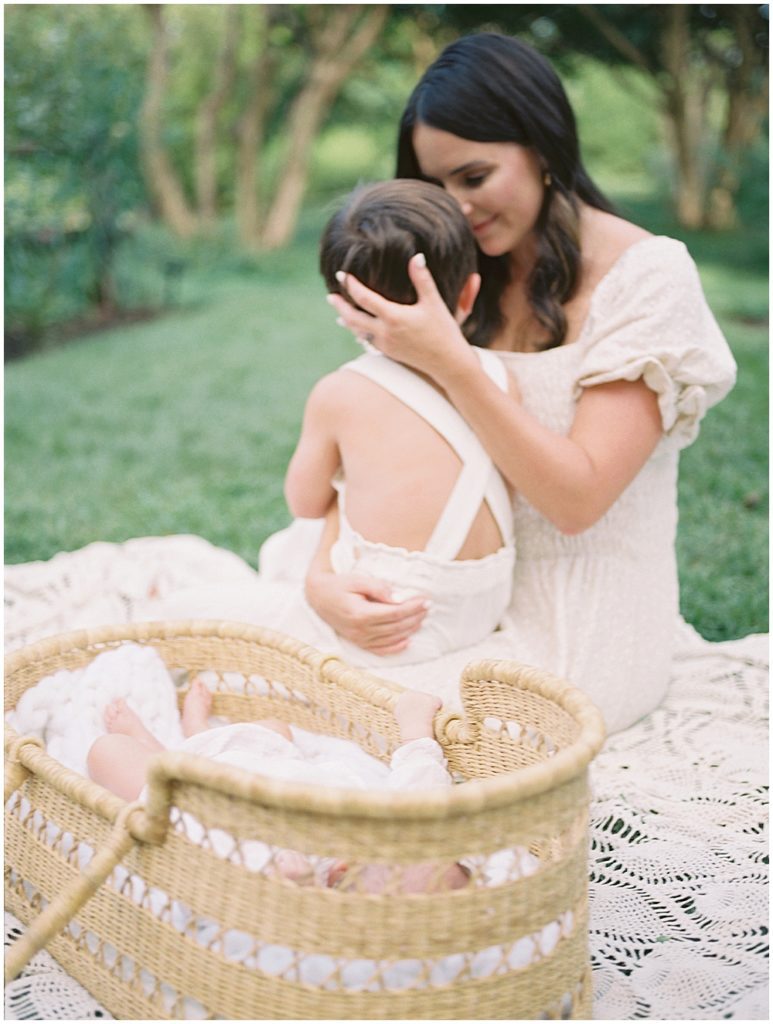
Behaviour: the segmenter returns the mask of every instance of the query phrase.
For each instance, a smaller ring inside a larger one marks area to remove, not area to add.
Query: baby
[[[433,719],[441,704],[435,696],[408,690],[399,696],[394,711],[402,743],[393,753],[388,770],[355,747],[356,756],[337,755],[309,756],[300,748],[291,726],[275,718],[210,728],[211,692],[200,679],[194,679],[183,705],[182,724],[185,741],[177,750],[209,758],[216,763],[235,766],[279,779],[360,789],[405,790],[446,787],[452,784],[441,747],[434,738]],[[349,873],[348,865],[332,858],[310,858],[293,850],[281,850],[274,858],[274,867],[282,876],[300,884],[337,885],[371,893],[382,892],[396,886],[400,892],[435,892],[460,888],[468,883],[469,873],[458,864],[446,866],[429,863],[400,867],[398,879],[386,865],[366,864]],[[121,697],[109,703],[103,716],[107,733],[97,738],[87,755],[89,777],[125,800],[138,799],[145,785],[149,760],[165,748]],[[348,743],[336,748],[344,752]]]

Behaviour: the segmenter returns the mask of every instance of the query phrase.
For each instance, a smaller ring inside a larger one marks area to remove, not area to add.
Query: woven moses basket
[[[546,1017],[590,1018],[591,990],[587,935],[587,767],[604,740],[600,715],[582,694],[551,676],[507,662],[491,661],[468,666],[460,683],[464,713],[439,712],[434,724],[451,770],[463,783],[440,791],[368,793],[271,780],[173,751],[159,754],[151,768],[146,803],[127,803],[53,760],[37,739],[6,732],[6,906],[28,926],[6,957],[6,979],[12,979],[42,945],[116,1017],[127,1019],[204,1017],[234,1019],[508,1019]],[[354,740],[367,752],[386,760],[400,740],[392,709],[400,688],[273,632],[219,622],[126,625],[50,638],[7,657],[6,712],[40,679],[61,669],[79,669],[100,653],[129,640],[158,650],[183,696],[187,680],[199,672],[214,691],[213,713],[238,722],[275,716],[306,730]],[[253,870],[246,852],[255,840],[269,848],[344,859],[355,884],[333,888],[301,886],[270,870]],[[400,866],[421,863],[518,864],[517,851],[526,852],[537,870],[501,872],[493,882],[473,867],[468,885],[452,892],[401,892]],[[381,865],[388,882],[378,894],[356,890],[357,865]]]

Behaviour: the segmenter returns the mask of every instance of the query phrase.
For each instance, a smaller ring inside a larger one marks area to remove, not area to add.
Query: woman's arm
[[[561,531],[571,535],[589,528],[607,511],[642,468],[662,436],[662,424],[656,396],[641,380],[612,382],[586,390],[581,397],[569,436],[560,435],[544,426],[488,378],[438,294],[428,270],[414,257],[408,267],[420,301],[409,307],[387,301],[347,274],[346,289],[367,314],[354,309],[339,296],[332,297],[344,323],[357,333],[372,335],[373,343],[385,353],[431,375],[475,431],[510,484]]]
[[[427,602],[420,598],[414,598],[401,602],[393,602],[389,585],[374,578],[359,573],[337,574],[331,570],[330,551],[338,535],[338,507],[335,503],[328,513],[319,547],[313,558],[306,578],[305,591],[309,604],[339,635],[365,649],[381,655],[398,653],[408,646],[411,635],[418,630],[427,612]]]

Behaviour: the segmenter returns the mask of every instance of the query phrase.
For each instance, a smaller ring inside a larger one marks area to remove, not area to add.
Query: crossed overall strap
[[[513,536],[513,517],[511,501],[504,481],[476,435],[458,412],[444,396],[411,369],[381,354],[368,353],[346,364],[343,368],[360,373],[379,385],[423,418],[449,445],[461,460],[462,467],[448,500],[424,550],[435,557],[452,560],[458,555],[482,503],[487,503],[501,533],[504,544],[511,544]],[[507,390],[506,371],[498,358],[486,350],[475,349],[487,374],[503,390]]]

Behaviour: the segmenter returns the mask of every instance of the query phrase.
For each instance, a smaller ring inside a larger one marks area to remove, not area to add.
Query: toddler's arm
[[[336,495],[331,482],[340,465],[340,454],[336,433],[339,405],[336,374],[331,374],[321,379],[312,390],[306,404],[300,438],[290,462],[285,479],[284,491],[288,506],[294,516],[306,518],[320,518],[326,514]]]

